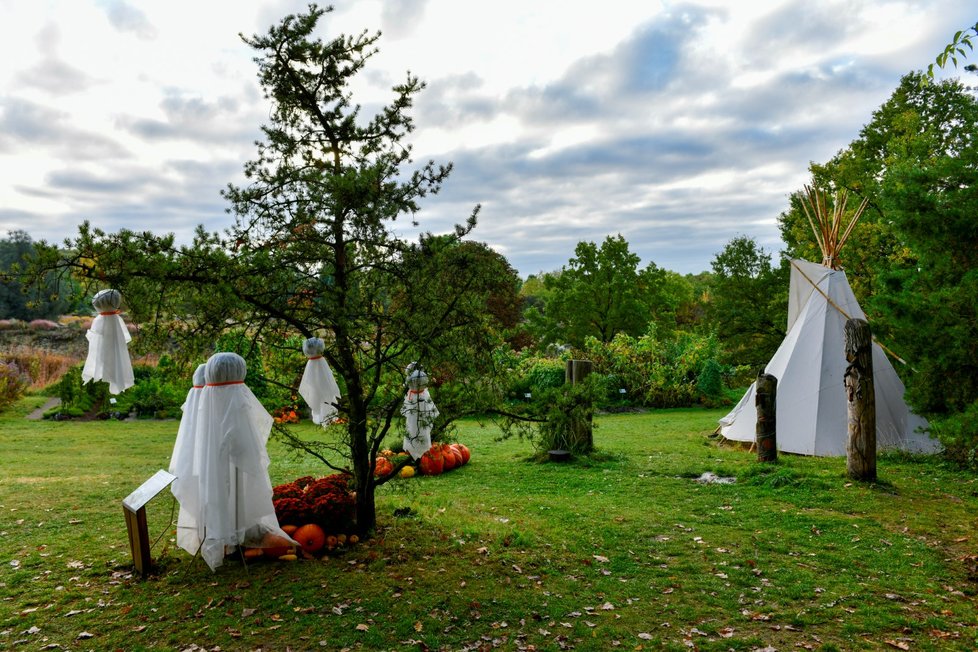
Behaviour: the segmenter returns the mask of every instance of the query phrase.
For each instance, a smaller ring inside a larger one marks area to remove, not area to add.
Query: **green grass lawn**
[[[148,505],[157,573],[144,580],[133,575],[121,500],[170,460],[177,422],[45,422],[25,418],[45,397],[28,397],[0,419],[0,649],[444,650],[753,650],[759,648],[841,650],[974,650],[978,644],[976,545],[978,481],[935,460],[883,455],[876,485],[853,483],[844,478],[845,460],[782,456],[777,464],[759,465],[751,453],[720,446],[710,435],[724,410],[672,410],[598,417],[595,437],[601,456],[565,464],[530,462],[531,446],[518,440],[497,441],[498,430],[465,422],[459,439],[473,450],[471,463],[446,475],[395,482],[381,489],[378,499],[380,529],[375,538],[317,561],[227,563],[215,573],[171,544],[173,499],[166,491]],[[293,458],[275,442],[270,446],[273,484],[329,472],[312,460]],[[737,479],[729,485],[695,483],[704,471]]]

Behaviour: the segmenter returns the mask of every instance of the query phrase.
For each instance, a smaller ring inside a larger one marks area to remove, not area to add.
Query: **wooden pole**
[[[872,338],[869,324],[863,319],[848,319],[845,324],[844,331],[846,359],[849,363],[845,372],[844,379],[848,402],[847,474],[851,479],[863,481],[875,481],[877,477],[876,464],[876,420],[875,389],[872,360]]]
[[[756,428],[756,441],[758,462],[777,462],[777,450],[776,427],[777,423],[776,412],[777,386],[778,381],[776,377],[761,371],[757,377],[755,387],[755,401],[757,417]]]
[[[150,544],[148,531],[147,518],[145,507],[140,507],[134,511],[124,505],[123,507],[132,556],[135,569],[141,576],[145,576],[151,568]]]

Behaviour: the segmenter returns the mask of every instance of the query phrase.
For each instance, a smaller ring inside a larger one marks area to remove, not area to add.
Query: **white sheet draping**
[[[119,394],[134,384],[134,377],[127,345],[131,337],[120,315],[121,295],[116,289],[105,289],[96,294],[92,302],[98,313],[95,317],[86,336],[89,343],[88,353],[82,373],[83,383],[103,380],[109,383],[109,391],[113,394]]]
[[[407,452],[416,460],[431,448],[431,431],[433,422],[439,413],[427,389],[428,376],[421,370],[415,368],[415,362],[408,367],[408,378],[407,383],[409,388],[401,408],[401,413],[406,419],[406,429],[407,433],[403,441],[403,449]]]
[[[259,547],[276,544],[268,543],[268,534],[292,541],[280,528],[272,502],[272,487],[268,473],[269,459],[266,448],[273,420],[244,382],[246,367],[245,360],[235,353],[217,353],[210,358],[205,367],[205,384],[198,394],[192,437],[177,437],[182,450],[174,450],[174,457],[183,473],[174,483],[174,494],[181,503],[181,519],[178,523],[178,545],[191,554],[199,553],[213,571],[222,564],[228,547],[240,545]]]
[[[328,365],[323,356],[325,349],[324,341],[320,338],[313,337],[306,340],[303,344],[303,351],[308,359],[299,386],[299,393],[310,407],[313,422],[317,424],[330,421],[337,413],[336,402],[340,397],[340,390]]]
[[[196,425],[200,394],[206,382],[205,370],[207,364],[199,364],[193,375],[193,383],[182,406],[182,415],[168,471],[176,477],[170,488],[180,506],[178,518],[177,539],[178,546],[193,553],[197,551],[200,541],[196,516],[201,513],[199,491],[199,484],[195,479],[194,467],[196,444]]]

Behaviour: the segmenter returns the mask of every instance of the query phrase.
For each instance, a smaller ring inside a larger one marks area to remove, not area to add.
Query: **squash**
[[[440,448],[443,459],[443,470],[446,472],[452,470],[458,466],[460,466],[459,462],[461,458],[456,458],[452,448],[448,445],[444,445]]]
[[[374,475],[377,477],[385,477],[391,474],[394,469],[392,462],[387,457],[378,457],[375,462]]]
[[[406,465],[400,469],[400,478],[409,478],[413,477],[416,473],[415,468],[410,465]]]
[[[444,469],[444,460],[440,450],[434,446],[422,455],[419,462],[419,467],[423,475],[437,475],[442,473]]]
[[[326,543],[326,534],[320,526],[315,524],[307,524],[300,527],[291,535],[294,540],[298,542],[304,552],[311,554],[316,553],[324,547]]]
[[[456,445],[462,454],[463,464],[468,464],[470,457],[470,451],[466,445],[460,443]]]

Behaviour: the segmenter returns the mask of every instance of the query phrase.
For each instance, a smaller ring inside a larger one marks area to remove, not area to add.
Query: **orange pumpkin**
[[[264,552],[262,548],[244,548],[243,555],[245,559],[254,559],[263,556]]]
[[[461,464],[458,463],[459,459],[455,457],[453,450],[450,446],[444,445],[441,449],[443,460],[443,470],[446,472],[452,470]]]
[[[264,535],[261,544],[265,555],[270,557],[277,558],[287,554],[291,554],[294,550],[294,545],[287,539],[278,535],[269,532]]]
[[[320,526],[315,524],[307,524],[300,527],[291,535],[299,544],[304,552],[311,554],[315,553],[322,549],[326,542],[326,534]]]
[[[280,527],[285,533],[291,537],[298,528],[298,526],[293,524],[287,524]]]
[[[377,457],[375,464],[374,475],[378,477],[385,477],[391,474],[394,469],[392,462],[387,457]]]
[[[462,454],[459,444],[455,443],[450,445],[451,452],[456,459],[456,468],[464,465],[465,461]]]
[[[468,463],[470,458],[470,452],[467,446],[460,444],[456,444],[461,453],[464,464]]]
[[[433,447],[423,454],[419,461],[419,468],[424,475],[437,475],[442,473],[444,469],[444,459],[439,448]]]

